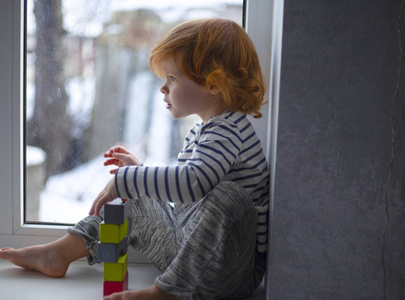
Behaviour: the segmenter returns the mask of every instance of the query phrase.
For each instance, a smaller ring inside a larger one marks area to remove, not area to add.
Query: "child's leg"
[[[84,244],[87,251],[87,256],[88,262],[91,266],[97,262],[97,252],[99,237],[99,230],[100,224],[103,220],[104,210],[102,209],[99,216],[95,217],[96,216],[87,216],[72,227],[68,228],[68,233],[69,233],[81,239]]]
[[[236,184],[231,182],[225,182],[220,184],[215,188],[203,199],[195,205],[190,207],[188,211],[179,212],[178,221],[184,224],[187,217],[186,225],[182,230],[185,239],[176,257],[163,274],[156,279],[155,284],[161,289],[182,299],[205,299],[218,298],[241,297],[250,295],[260,283],[263,275],[263,271],[257,272],[256,239],[257,213],[247,192]]]
[[[178,247],[176,241],[176,236],[173,223],[173,216],[171,210],[166,202],[153,199],[146,197],[129,201],[128,234],[128,244],[142,253],[154,263],[159,270],[165,270],[167,266],[173,259],[177,253]],[[99,217],[90,216],[85,218],[72,227],[68,229],[69,233],[76,235],[83,239],[89,252],[88,261],[91,265],[97,262],[97,246],[99,239],[99,225],[103,220],[103,208]]]
[[[19,249],[7,248],[0,249],[0,258],[7,259],[14,264],[22,267],[40,272],[48,276],[55,277],[63,277],[66,273],[71,262],[88,255],[89,253],[84,242],[81,238],[70,234],[68,234],[54,242],[48,244],[28,247]]]
[[[179,247],[179,243],[177,240],[176,231],[174,225],[174,217],[171,206],[166,202],[145,197],[130,202],[128,226],[128,236],[129,244],[152,261],[159,270],[164,271],[177,254]]]
[[[0,249],[0,258],[6,259],[15,264],[22,267],[40,272],[51,277],[63,277],[66,273],[71,262],[84,257],[92,255],[89,249],[95,249],[88,247],[88,241],[96,241],[98,238],[98,225],[102,221],[102,217],[97,217],[89,216],[82,220],[72,228],[68,229],[68,234],[61,238],[49,244],[27,247],[19,249],[6,248]]]
[[[68,234],[54,242],[48,244],[29,247],[20,249],[4,248],[0,250],[0,259],[7,259],[11,262],[19,266],[41,272],[48,276],[55,277],[63,277],[72,261],[82,258],[87,256],[89,264],[93,264],[97,262],[97,246],[99,239],[99,225],[103,220],[103,209],[100,217],[89,216],[80,221],[75,225],[68,229]],[[176,254],[176,243],[170,245],[172,240],[175,235],[172,226],[173,223],[171,219],[170,212],[166,210],[166,203],[156,201],[148,198],[131,201],[128,232],[129,242],[132,246],[144,253],[153,261],[159,269],[163,270]],[[167,245],[165,253],[159,251],[163,244]]]

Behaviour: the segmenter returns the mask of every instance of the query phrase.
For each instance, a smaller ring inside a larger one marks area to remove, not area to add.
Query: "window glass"
[[[242,25],[243,0],[186,0],[178,1],[148,0],[127,1],[123,0],[27,0],[26,33],[26,73],[25,80],[26,96],[24,108],[25,120],[25,222],[30,223],[54,223],[69,224],[74,223],[86,216],[94,199],[111,177],[108,168],[103,166],[103,153],[116,144],[124,145],[148,165],[158,165],[174,163],[188,128],[199,119],[193,116],[179,120],[172,120],[165,107],[159,88],[163,82],[150,71],[148,62],[151,48],[166,31],[185,20],[210,17],[230,18]]]

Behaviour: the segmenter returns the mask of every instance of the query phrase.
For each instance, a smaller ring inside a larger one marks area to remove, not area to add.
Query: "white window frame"
[[[67,226],[57,225],[45,225],[25,224],[23,214],[23,183],[21,179],[23,172],[22,108],[23,85],[22,87],[23,68],[22,57],[23,19],[22,9],[24,5],[22,0],[1,0],[0,5],[0,56],[0,142],[0,168],[2,175],[0,182],[0,246],[20,247],[53,241],[58,237],[65,235]],[[281,41],[283,6],[283,0],[248,0],[246,10],[246,28],[256,47],[267,82],[267,98],[272,100],[268,106],[263,110],[263,118],[259,120],[253,120],[257,133],[263,142],[263,146],[272,167],[272,188],[274,184],[274,170],[275,164],[279,81],[280,74]],[[142,259],[135,255],[134,260]]]

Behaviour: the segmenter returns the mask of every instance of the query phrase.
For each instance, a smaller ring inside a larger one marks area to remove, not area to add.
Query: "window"
[[[148,165],[165,165],[175,161],[187,131],[199,119],[193,116],[174,121],[164,108],[160,91],[161,80],[154,75],[149,66],[150,50],[166,31],[185,20],[203,17],[220,17],[232,19],[242,25],[243,0],[187,1],[174,5],[167,1],[149,1],[61,0],[55,1],[27,0],[25,87],[25,147],[26,159],[25,223],[51,222],[73,224],[86,216],[93,201],[111,177],[103,162],[102,154],[115,144],[123,144]]]
[[[23,1],[9,0],[2,0],[0,4],[0,63],[0,102],[2,106],[0,110],[0,169],[2,173],[2,180],[0,180],[0,230],[1,246],[18,247],[52,241],[57,237],[66,234],[66,226],[47,224],[26,224],[23,212],[24,204],[22,200],[24,183],[22,179],[24,158],[23,145],[23,96],[30,90],[23,87],[22,83],[25,76],[22,47],[23,27]],[[275,149],[275,143],[270,142],[275,140],[277,107],[279,64],[283,2],[279,0],[270,1],[254,0],[247,0],[246,5],[246,28],[256,46],[266,78],[268,78],[268,92],[272,99],[271,106],[266,107],[262,119],[254,120],[254,125],[262,141],[266,154]],[[274,167],[274,150],[268,156]],[[38,160],[43,154],[39,151]],[[27,107],[26,113],[32,108]],[[83,48],[89,49],[87,44]],[[35,156],[29,158],[34,160]],[[138,259],[138,255],[133,259]],[[74,80],[71,84],[75,84]]]

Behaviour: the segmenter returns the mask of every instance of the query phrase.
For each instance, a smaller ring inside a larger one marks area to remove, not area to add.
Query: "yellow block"
[[[128,266],[128,254],[126,254],[122,256],[121,255],[117,263],[104,263],[104,281],[108,281],[121,282],[124,280],[127,270]]]
[[[126,220],[124,224],[119,225],[115,224],[105,224],[103,221],[100,225],[100,240],[102,243],[117,244],[121,242],[123,238],[127,235],[128,227],[128,220]]]

